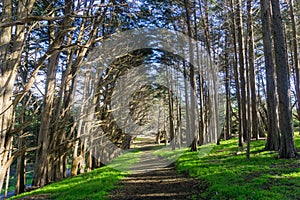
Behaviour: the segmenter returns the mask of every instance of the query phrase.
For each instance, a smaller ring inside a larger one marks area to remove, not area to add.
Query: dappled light
[[[130,175],[121,181],[120,184],[121,188],[113,191],[110,196],[110,199],[158,199],[172,199],[176,198],[178,199],[182,198],[182,199],[190,197],[197,194],[199,190],[199,184],[196,180],[177,174],[172,168],[174,167],[165,167],[165,168],[147,173],[141,173],[134,175]]]
[[[294,0],[175,0],[18,0],[0,0],[0,199],[42,199],[73,200],[116,199],[120,200],[145,199],[177,200],[218,199],[299,199],[300,193],[300,53],[300,1]]]

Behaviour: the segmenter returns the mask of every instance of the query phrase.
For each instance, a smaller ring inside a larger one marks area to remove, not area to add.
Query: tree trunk
[[[228,35],[227,33],[225,41],[226,45],[225,56],[225,77],[225,81],[226,99],[226,124],[224,132],[224,140],[228,140],[230,138],[231,130],[231,107],[230,90],[230,73],[229,56],[229,50]]]
[[[277,85],[277,89],[279,101],[279,124],[281,140],[280,141],[280,147],[279,156],[282,158],[292,158],[296,157],[296,150],[295,150],[293,133],[292,124],[292,118],[290,104],[289,91],[288,60],[286,56],[286,50],[285,43],[284,34],[281,16],[279,0],[271,0],[272,5],[273,17],[273,23],[274,29],[273,34],[274,38],[275,58],[276,63]]]
[[[242,130],[243,140],[246,141],[247,139],[248,126],[247,115],[247,105],[246,107],[247,101],[247,91],[245,75],[245,51],[244,46],[245,48],[244,41],[243,27],[242,8],[241,10],[242,4],[242,0],[238,0],[237,3],[237,20],[238,28],[237,26],[238,32],[238,39],[239,59],[240,79],[241,99],[241,115],[242,121],[241,119],[242,126]]]
[[[44,106],[41,118],[41,125],[38,140],[38,144],[40,148],[36,153],[36,161],[34,173],[33,185],[42,187],[49,182],[47,178],[51,174],[48,170],[48,168],[51,163],[49,163],[49,149],[49,145],[51,141],[56,139],[51,136],[51,123],[53,110],[55,90],[56,84],[56,71],[59,57],[59,53],[56,54],[52,56],[49,61],[47,77],[46,90],[44,102]]]
[[[184,75],[184,85],[185,101],[186,119],[186,133],[185,131],[186,139],[186,144],[188,147],[192,143],[190,127],[191,120],[190,117],[190,105],[188,93],[189,86],[188,83],[188,76],[186,68],[186,63],[187,62],[183,61]]]
[[[12,128],[14,119],[13,114],[14,105],[18,102],[13,102],[13,98],[14,84],[17,72],[17,68],[20,62],[21,54],[23,52],[25,36],[25,25],[16,25],[13,30],[10,26],[3,28],[1,28],[0,33],[0,81],[0,149],[0,192],[2,189],[5,175],[9,167],[8,162],[9,158],[9,154],[5,153],[9,151],[10,143],[10,139],[9,132]],[[3,0],[5,1],[1,1],[2,8],[1,19],[1,23],[10,22],[14,19],[21,19],[26,17],[30,13],[35,1],[36,0],[20,1],[15,2]],[[18,8],[14,16],[13,14],[13,8]],[[12,30],[17,37],[12,38]]]
[[[236,12],[234,6],[234,0],[230,0],[230,6],[232,11],[231,18],[232,32],[234,52],[234,59],[233,57],[234,63],[234,74],[236,90],[236,96],[238,104],[238,130],[239,140],[238,145],[239,147],[243,147],[243,135],[242,130],[243,132],[242,125],[242,116],[241,99],[240,86],[239,82],[240,82],[238,69],[238,65],[237,58],[238,60],[237,49],[236,30],[236,20],[235,15],[234,13]]]
[[[159,101],[158,110],[157,126],[156,144],[160,145],[161,134],[161,130],[160,126],[161,126],[160,120],[161,116],[161,101]]]
[[[25,192],[26,185],[26,181],[25,164],[25,153],[22,154],[22,155],[17,158],[17,168],[16,173],[17,173],[16,177],[15,195],[21,194],[21,193]],[[21,134],[18,140],[18,149],[20,149],[24,148],[24,138],[23,140],[22,136]]]
[[[181,120],[182,116],[181,111],[181,103],[178,101],[181,101],[177,99],[177,144],[179,149],[181,148],[182,142],[182,131]]]
[[[4,199],[8,198],[7,197],[8,190],[9,186],[10,172],[10,167],[8,167],[6,174],[6,178],[5,183],[7,184],[5,184]],[[11,139],[8,156],[10,158],[12,155],[12,150],[13,144],[12,142],[13,138],[11,138]]]
[[[290,14],[291,19],[292,23],[292,40],[293,52],[293,56],[294,60],[293,60],[295,75],[296,79],[295,86],[297,101],[297,109],[298,119],[300,122],[300,71],[299,66],[300,68],[300,62],[298,52],[298,44],[297,35],[297,31],[296,26],[297,28],[296,20],[294,12],[294,0],[289,0]]]
[[[197,123],[198,125],[197,116],[197,110],[198,110],[196,90],[195,70],[193,65],[190,65],[190,75],[189,73],[190,82],[191,88],[190,86],[191,101],[190,120],[191,125],[190,129],[192,138],[191,149],[191,151],[196,151],[198,150],[197,146],[198,142],[198,132]],[[189,51],[190,61],[193,62],[194,60],[194,52],[192,46],[192,40],[193,34],[192,36],[191,20],[190,1],[188,0],[184,0],[184,2],[186,13],[187,25],[189,40]]]
[[[271,26],[270,13],[270,0],[261,0],[260,5],[261,3],[261,10],[263,37],[264,50],[265,64],[266,71],[267,97],[267,104],[268,118],[267,116],[268,124],[268,136],[266,145],[265,150],[279,150],[279,139],[277,123],[277,116],[276,109],[277,111],[276,104],[277,104],[275,86],[275,81],[274,66],[272,52],[271,29],[270,24]]]
[[[49,160],[54,159],[49,156],[50,151],[49,147],[51,142],[57,138],[53,138],[52,126],[51,122],[52,122],[56,119],[53,119],[53,113],[54,101],[56,85],[56,73],[60,54],[61,53],[57,52],[51,56],[49,60],[47,75],[46,84],[46,88],[44,100],[44,104],[43,111],[41,117],[41,124],[38,139],[38,146],[40,146],[36,153],[36,159],[34,173],[33,181],[33,185],[41,187],[49,183],[49,177],[53,174],[47,169],[51,170]],[[49,38],[56,38],[52,43],[50,48],[57,49],[61,46],[65,35],[61,32],[55,34],[55,30],[51,26],[52,22],[49,22]]]
[[[174,118],[174,107],[173,86],[173,77],[171,69],[170,71],[166,66],[166,78],[168,89],[168,113],[169,125],[170,141],[172,149],[173,150],[175,150],[175,141]]]
[[[253,31],[252,4],[252,0],[248,0],[247,2],[248,12],[248,24],[249,44],[249,50],[248,48],[249,54],[249,61],[250,81],[251,101],[251,125],[252,137],[258,139],[258,124],[257,109],[256,90],[255,70],[254,61],[255,61],[254,46],[254,35]]]

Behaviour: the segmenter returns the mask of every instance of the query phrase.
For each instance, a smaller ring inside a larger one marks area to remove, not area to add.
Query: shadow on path
[[[139,156],[139,162],[134,165],[131,169],[131,174],[124,178],[117,186],[117,188],[112,191],[109,196],[110,200],[148,200],[152,199],[171,200],[176,200],[191,199],[195,198],[200,191],[199,181],[181,174],[177,173],[173,164],[169,161],[160,157],[152,155],[153,147],[138,148],[143,151]]]
[[[199,181],[185,176],[181,174],[177,174],[173,166],[170,166],[157,170],[145,173],[132,174],[123,179],[118,185],[116,189],[111,192],[110,196],[110,200],[148,200],[152,199],[171,200],[175,200],[192,199],[193,195],[196,196],[200,192],[199,187]]]

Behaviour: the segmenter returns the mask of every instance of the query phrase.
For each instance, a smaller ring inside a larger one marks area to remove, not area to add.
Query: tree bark
[[[168,88],[168,113],[169,125],[170,141],[172,149],[173,150],[175,150],[175,138],[174,121],[174,106],[173,89],[173,82],[172,73],[166,66],[166,76]]]
[[[191,122],[190,115],[190,99],[188,95],[188,91],[189,87],[188,82],[188,76],[186,68],[186,62],[183,62],[184,74],[184,89],[185,101],[186,119],[186,143],[189,147],[192,142],[190,127]]]
[[[234,74],[236,90],[236,95],[238,106],[238,134],[239,140],[238,145],[239,147],[243,147],[243,135],[242,130],[243,132],[242,125],[242,116],[241,99],[240,86],[239,82],[240,82],[238,67],[238,59],[237,50],[236,23],[235,11],[236,9],[234,7],[234,0],[230,0],[230,6],[232,11],[231,15],[231,19],[233,44],[234,58],[233,57],[234,69]]]
[[[293,56],[294,60],[293,60],[295,75],[296,79],[295,86],[297,102],[297,110],[298,120],[300,120],[300,71],[299,66],[300,68],[300,62],[298,52],[298,44],[297,35],[297,31],[296,27],[297,27],[295,15],[294,10],[294,0],[289,0],[290,14],[292,25],[292,40],[293,52]]]
[[[191,88],[190,86],[191,100],[190,121],[191,125],[190,129],[192,138],[191,149],[191,151],[197,151],[198,149],[197,145],[198,143],[198,132],[197,123],[198,125],[197,116],[197,111],[198,107],[197,103],[196,86],[195,73],[195,69],[193,65],[191,63],[190,68],[190,75],[189,73],[190,82]],[[193,64],[194,58],[194,52],[192,46],[192,41],[191,41],[193,36],[192,33],[191,20],[190,1],[188,0],[184,0],[184,2],[186,13],[187,25],[189,40],[189,50],[190,62],[192,62]]]
[[[293,158],[297,155],[294,144],[294,139],[292,125],[292,119],[290,103],[289,92],[289,79],[288,60],[286,56],[286,52],[284,32],[282,22],[280,8],[279,0],[271,0],[273,15],[273,23],[274,29],[273,34],[274,38],[275,58],[276,63],[277,85],[277,89],[279,101],[279,124],[281,140],[280,141],[280,147],[279,156],[282,158]]]
[[[266,79],[267,95],[267,104],[268,118],[267,116],[268,124],[268,135],[267,142],[265,148],[267,150],[279,150],[279,139],[277,123],[277,116],[276,109],[277,111],[276,104],[277,104],[275,86],[275,80],[274,67],[272,51],[271,29],[270,24],[271,24],[270,15],[271,17],[270,8],[270,0],[261,0],[260,4],[261,6],[261,13],[263,33],[264,54],[265,60]]]
[[[237,3],[237,20],[238,28],[237,26],[238,32],[238,37],[239,61],[240,79],[241,99],[241,119],[243,140],[246,141],[247,139],[248,126],[247,111],[247,105],[246,107],[247,101],[247,91],[245,73],[245,51],[243,27],[242,8],[241,10],[242,4],[242,0],[238,0]]]
[[[253,23],[253,19],[252,14],[253,16],[252,9],[252,0],[248,0],[247,2],[248,12],[248,25],[249,43],[249,47],[248,51],[249,57],[249,61],[250,81],[251,101],[251,125],[252,137],[258,139],[258,124],[257,109],[256,90],[255,68],[254,61],[255,61],[254,46],[254,42]]]
[[[53,160],[60,159],[58,158],[53,158],[53,155],[49,155],[50,151],[56,147],[53,146],[57,139],[55,136],[55,132],[53,132],[53,124],[50,122],[55,122],[54,109],[54,104],[56,88],[56,73],[60,56],[60,52],[56,52],[50,57],[48,67],[46,83],[46,88],[44,100],[44,105],[42,114],[41,119],[41,124],[38,139],[38,145],[40,148],[36,153],[36,160],[34,172],[33,185],[41,187],[50,182],[53,177],[54,173],[53,168],[49,166]],[[56,32],[52,25],[54,25],[49,20],[49,36],[51,44],[50,48],[55,49],[59,49],[62,44],[67,33],[64,30],[69,28],[72,24],[73,21],[70,16],[66,15],[62,23],[62,29],[56,33]],[[71,2],[69,1],[66,8],[66,12],[69,13],[73,10],[67,8],[72,6]]]
[[[224,140],[228,140],[230,138],[231,130],[231,108],[230,89],[230,73],[229,54],[229,40],[228,42],[229,37],[227,33],[225,40],[226,49],[225,50],[225,81],[226,99],[226,126],[224,132]],[[229,22],[228,24],[228,29],[229,27]]]
[[[8,168],[11,167],[7,163],[10,158],[8,153],[10,145],[8,141],[10,141],[10,137],[9,133],[13,125],[14,117],[13,118],[14,106],[18,102],[13,102],[13,98],[14,84],[17,72],[17,68],[19,65],[24,46],[25,36],[25,25],[16,25],[14,30],[12,28],[11,26],[1,28],[0,33],[0,91],[0,169],[0,190],[2,190],[4,179],[6,173]],[[1,1],[2,7],[1,22],[3,23],[24,18],[31,12],[35,0],[24,0],[16,2],[3,0],[5,1]],[[13,7],[17,8],[16,15],[13,14]],[[13,39],[12,37],[13,30],[14,32],[15,36]]]

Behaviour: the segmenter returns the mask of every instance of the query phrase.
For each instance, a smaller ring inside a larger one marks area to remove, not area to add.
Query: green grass
[[[179,172],[188,174],[199,179],[200,183],[198,195],[194,195],[192,199],[253,199],[266,200],[299,199],[300,195],[300,159],[277,159],[278,152],[263,151],[265,143],[263,140],[255,141],[251,141],[251,158],[247,161],[245,152],[237,147],[237,139],[234,139],[226,141],[221,141],[221,145],[207,145],[200,147],[198,152],[189,152],[187,148],[180,149],[175,151],[167,150],[162,146],[155,148],[154,154],[165,157],[172,160],[178,158],[176,162],[176,167]],[[72,178],[66,179],[60,182],[54,183],[34,191],[20,195],[18,198],[30,195],[41,194],[51,194],[51,198],[56,199],[106,199],[107,194],[113,189],[118,181],[126,175],[132,165],[138,161],[138,150],[121,156],[110,165]],[[298,133],[295,136],[296,149],[300,149],[300,137]],[[15,197],[10,199],[17,199]]]
[[[118,181],[128,174],[130,168],[134,163],[138,161],[137,155],[140,151],[133,151],[122,155],[116,159],[109,165],[92,171],[87,173],[82,174],[75,177],[65,179],[59,182],[53,183],[39,189],[19,195],[15,197],[10,198],[10,200],[20,198],[25,196],[29,196],[41,194],[50,194],[52,199],[63,200],[86,199],[106,199],[107,194],[113,189]]]
[[[136,141],[142,141],[144,139],[137,137],[133,140]]]
[[[193,177],[197,177],[201,183],[199,190],[199,195],[196,199],[253,199],[272,200],[276,199],[280,200],[285,199],[299,199],[300,195],[300,161],[296,159],[277,159],[277,152],[263,151],[265,143],[263,140],[251,142],[251,157],[249,161],[246,158],[245,152],[238,149],[236,138],[228,141],[222,141],[221,145],[212,147],[206,145],[199,148],[199,152],[190,152],[185,149],[175,151],[163,152],[156,151],[155,154],[171,158],[176,154],[183,153],[177,161],[176,166],[179,172],[187,173]],[[295,134],[295,142],[298,150],[300,147],[300,138],[298,134]],[[206,150],[212,150],[209,152]]]

